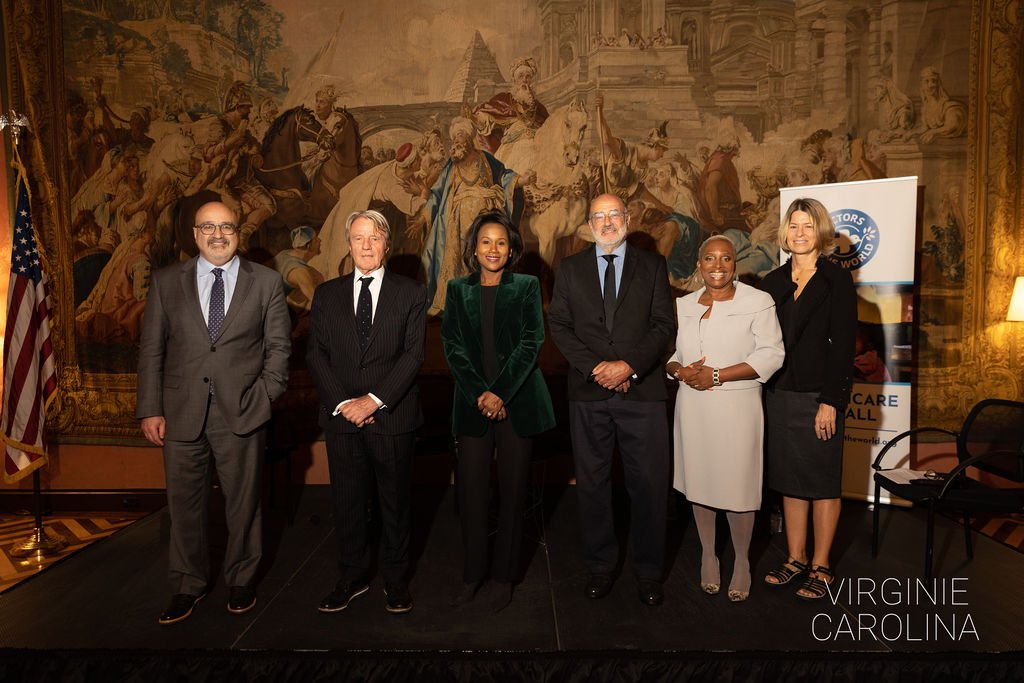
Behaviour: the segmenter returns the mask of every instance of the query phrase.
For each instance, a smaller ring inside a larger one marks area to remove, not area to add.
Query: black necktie
[[[607,261],[604,277],[604,307],[606,328],[610,331],[612,330],[616,305],[615,265],[614,264],[615,254],[610,254],[601,256]]]
[[[216,339],[224,319],[225,315],[225,293],[222,268],[214,268],[212,272],[215,278],[210,294],[208,317],[208,326],[209,336],[211,343]],[[213,382],[211,379],[209,393],[214,394]]]
[[[373,280],[373,277],[360,277],[361,288],[356,309],[356,320],[357,332],[361,349],[365,350],[371,332],[373,311],[372,306],[372,297],[369,288],[370,284]]]

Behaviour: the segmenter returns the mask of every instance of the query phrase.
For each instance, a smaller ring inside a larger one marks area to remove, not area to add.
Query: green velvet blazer
[[[493,384],[486,381],[483,360],[483,346],[480,273],[449,280],[441,334],[444,350],[455,384],[452,429],[455,436],[483,436],[490,422],[477,408],[477,398],[488,390],[502,399],[514,429],[522,437],[532,436],[555,426],[554,411],[544,378],[537,365],[537,357],[545,336],[540,286],[537,277],[504,271],[495,300],[495,324],[494,337],[499,373]]]

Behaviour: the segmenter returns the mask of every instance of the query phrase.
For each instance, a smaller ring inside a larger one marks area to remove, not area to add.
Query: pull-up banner
[[[846,415],[842,489],[844,497],[865,500],[873,490],[871,464],[879,451],[896,435],[910,428],[912,339],[917,177],[900,178],[786,188],[780,190],[780,220],[793,199],[804,197],[818,199],[828,210],[836,227],[838,246],[831,259],[851,272],[857,288],[858,304],[858,326],[852,397]],[[886,455],[885,467],[906,466],[909,459],[909,441],[901,443]],[[885,491],[881,500],[889,502]]]

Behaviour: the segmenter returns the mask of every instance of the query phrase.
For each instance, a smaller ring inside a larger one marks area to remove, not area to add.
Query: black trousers
[[[205,426],[199,438],[193,441],[165,441],[163,452],[170,520],[169,577],[172,593],[201,594],[209,584],[208,511],[213,469],[216,468],[225,502],[225,515],[228,528],[228,540],[224,561],[224,577],[228,586],[252,586],[262,553],[260,493],[266,435],[263,427],[247,435],[235,435],[226,424],[212,395],[209,399]]]
[[[518,579],[523,528],[523,513],[527,492],[533,440],[517,435],[509,419],[488,425],[487,433],[480,437],[458,436],[457,489],[465,557],[463,581],[469,583],[480,581],[488,576],[489,503],[491,467],[497,449],[497,480],[500,499],[497,529],[490,575],[494,581],[510,583]]]
[[[378,435],[362,431],[353,434],[327,433],[326,440],[334,513],[340,556],[339,567],[341,581],[360,581],[368,578],[371,561],[367,537],[367,507],[371,487],[376,479],[382,524],[379,568],[386,585],[406,581],[409,562],[411,468],[414,434]]]
[[[664,401],[630,401],[613,398],[600,401],[569,401],[570,427],[573,445],[579,517],[585,564],[590,573],[612,573],[616,568],[619,550],[613,520],[611,474],[614,449],[617,440],[623,465],[625,482],[631,505],[630,533],[633,546],[633,568],[638,578],[661,581],[664,569],[667,492],[669,487],[669,451],[668,424]]]

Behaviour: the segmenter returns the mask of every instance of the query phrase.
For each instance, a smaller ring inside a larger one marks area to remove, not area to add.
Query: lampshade
[[[1015,284],[1008,309],[1006,321],[1024,321],[1024,275],[1016,278]]]

